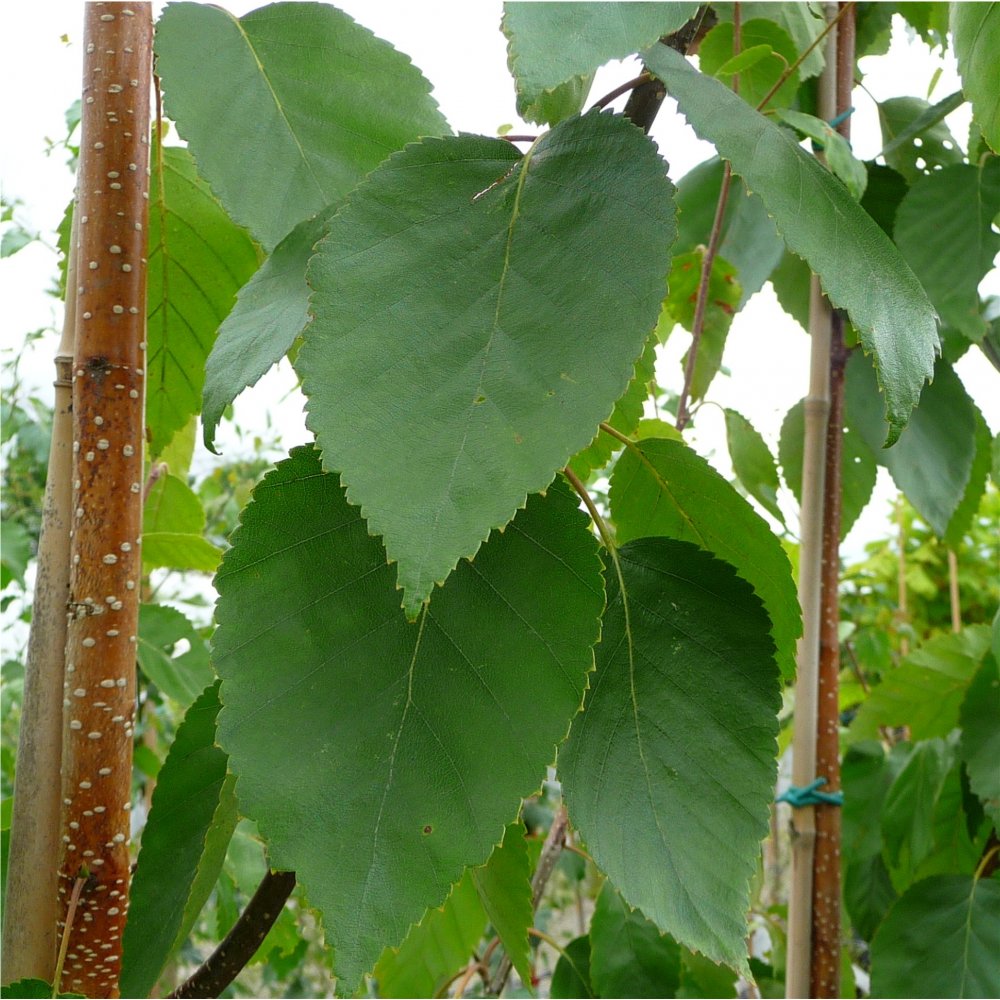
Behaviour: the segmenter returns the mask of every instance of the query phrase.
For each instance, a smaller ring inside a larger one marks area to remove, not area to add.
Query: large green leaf
[[[945,324],[953,326],[969,339],[980,340],[986,331],[986,321],[981,314],[978,287],[984,276],[993,268],[1000,245],[1000,236],[993,227],[993,219],[1000,211],[1000,158],[990,156],[981,165],[955,164],[934,172],[914,183],[900,204],[895,221],[895,240],[901,252],[919,279]]]
[[[768,617],[748,584],[729,566],[688,543],[662,537],[631,541],[619,550],[624,593],[613,570],[607,574],[609,597],[597,658],[596,675],[559,757],[559,771],[572,820],[597,863],[628,902],[684,945],[740,970],[746,970],[746,910],[749,904],[749,879],[756,868],[760,840],[766,833],[775,772],[779,679]]]
[[[336,205],[300,223],[283,239],[239,293],[235,306],[219,328],[218,336],[205,364],[203,423],[205,444],[212,451],[215,432],[225,410],[244,389],[253,385],[289,351],[308,323],[310,290],[305,277],[307,264],[317,242],[326,233],[330,217],[336,209]]]
[[[732,564],[754,588],[769,614],[781,672],[788,678],[795,674],[795,642],[802,629],[796,591],[788,559],[775,534],[742,496],[702,458],[681,442],[662,439],[649,439],[625,450],[612,472],[610,492],[611,510],[619,540],[623,542],[646,536],[661,535],[695,543]]]
[[[212,890],[223,863],[227,845],[237,822],[237,808],[232,779],[227,779],[227,755],[215,745],[217,715],[220,708],[217,684],[207,688],[188,710],[158,776],[130,894],[130,912],[122,942],[123,954],[121,991],[124,996],[148,997],[170,955],[182,944]]]
[[[308,425],[316,432],[326,469],[340,471],[352,503],[358,504],[398,569],[405,607],[411,617],[462,557],[472,557],[491,529],[506,524],[530,493],[544,488],[575,452],[588,445],[628,385],[663,298],[674,227],[672,188],[654,146],[641,131],[617,115],[592,113],[560,123],[522,157],[508,142],[472,136],[424,141],[391,158],[358,189],[334,219],[309,268],[314,319],[296,361],[308,402]]]
[[[876,462],[886,466],[897,486],[937,534],[943,537],[963,498],[971,477],[977,446],[977,408],[950,365],[942,360],[937,361],[933,382],[926,388],[907,428],[891,449],[880,448],[886,427],[881,415],[881,403],[871,363],[856,351],[848,361],[845,388],[845,421],[867,444]]]
[[[520,820],[508,826],[501,845],[495,849],[486,865],[472,870],[472,878],[490,922],[499,937],[505,951],[523,983],[531,983],[531,957],[528,932],[534,921],[533,892],[531,881],[531,867],[523,824]]]
[[[297,449],[259,484],[219,572],[215,664],[223,682],[219,742],[230,754],[242,808],[256,820],[270,845],[272,865],[295,870],[312,904],[321,909],[343,987],[352,991],[386,946],[396,946],[429,906],[439,906],[466,866],[484,863],[525,796],[537,788],[581,699],[604,600],[595,541],[570,489],[557,481],[544,497],[534,496],[503,533],[496,534],[450,578],[415,624],[399,609],[393,567],[357,509],[348,504],[336,475],[323,473],[316,450]],[[483,734],[489,734],[489,753],[483,753]]]
[[[1000,153],[1000,89],[997,78],[997,53],[1000,49],[1000,3],[952,3],[951,8],[951,26],[953,41],[964,92],[972,102],[973,114],[986,140],[994,151]]]
[[[922,739],[946,735],[958,724],[960,708],[971,680],[989,647],[991,633],[986,625],[968,627],[958,634],[945,634],[934,637],[912,653],[876,687],[862,705],[850,728],[850,740],[878,738],[879,726],[909,726],[913,739]]]
[[[589,934],[574,939],[567,944],[562,953],[553,972],[550,987],[550,994],[553,1000],[578,1000],[595,997],[590,978],[590,939]]]
[[[1000,717],[1000,676],[996,658],[992,652],[987,655],[968,688],[958,717],[962,727],[961,754],[966,764],[971,790],[982,800],[984,808],[995,824],[1000,827]]]
[[[913,885],[892,908],[872,942],[872,996],[891,998],[929,997],[940,998],[998,997],[1000,990],[1000,881],[965,875],[938,875]]]
[[[986,487],[993,459],[994,438],[985,420],[978,408],[974,410],[975,424],[975,452],[968,481],[961,500],[953,513],[945,531],[944,540],[949,547],[957,551],[963,543],[963,539],[977,516]]]
[[[578,77],[586,77],[609,60],[626,58],[683,26],[698,11],[698,4],[687,2],[638,2],[634,3],[548,2],[505,2],[502,28],[508,40],[508,62],[515,79],[520,102],[532,103],[557,87]]]
[[[734,473],[748,493],[783,525],[784,517],[777,503],[777,492],[780,485],[775,461],[763,437],[744,416],[735,410],[726,407],[725,414],[727,442]]]
[[[738,309],[760,289],[782,257],[784,245],[759,196],[749,194],[740,178],[733,178],[726,206],[718,254],[736,269],[741,292]],[[674,250],[675,256],[693,251],[709,242],[724,170],[722,161],[714,157],[692,168],[678,183],[676,198],[678,210],[678,239]]]
[[[174,435],[200,408],[205,361],[220,325],[233,306],[238,289],[250,278],[258,264],[257,251],[245,231],[234,225],[198,173],[189,150],[166,146],[154,161],[150,186],[148,286],[146,421],[150,431],[150,453],[155,457],[167,446]]]
[[[386,156],[422,135],[438,135],[449,131],[430,94],[430,85],[408,59],[332,5],[317,3],[275,3],[238,18],[217,6],[183,1],[169,5],[158,22],[156,37],[157,71],[163,84],[165,107],[192,150],[199,169],[235,221],[243,225],[270,251],[297,224],[343,196]],[[206,80],[227,81],[225,86],[206,86]]]
[[[191,704],[215,678],[205,640],[197,632],[192,624],[180,611],[166,605],[140,604],[137,658],[143,674],[166,694],[185,707]],[[174,656],[174,649],[181,642],[188,648]]]
[[[676,941],[664,934],[639,911],[627,905],[610,882],[605,882],[597,899],[590,928],[591,951],[590,966],[591,982],[600,997],[673,997],[680,985],[681,951]]]
[[[841,504],[840,537],[844,538],[870,500],[877,478],[877,467],[870,449],[859,438],[857,432],[846,426],[842,435],[841,478]],[[802,496],[802,478],[804,447],[804,400],[800,400],[787,413],[781,428],[778,451],[784,480],[800,503]]]
[[[866,351],[874,355],[890,428],[888,443],[895,441],[919,398],[924,381],[931,375],[938,342],[934,311],[922,287],[892,243],[837,179],[799,146],[791,134],[755,111],[718,81],[698,72],[677,53],[660,44],[643,54],[648,67],[662,79],[699,136],[712,141],[746,183],[761,198],[790,250],[804,258],[820,277],[833,305],[847,310]]]
[[[413,927],[399,947],[385,949],[373,972],[379,997],[394,998],[436,997],[440,989],[471,959],[487,925],[487,917],[469,869],[452,891],[442,906],[428,911],[418,925]]]

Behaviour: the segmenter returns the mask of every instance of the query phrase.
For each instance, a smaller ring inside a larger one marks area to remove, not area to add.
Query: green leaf
[[[996,152],[1000,152],[1000,93],[997,86],[996,54],[1000,49],[1000,5],[993,2],[980,4],[955,3],[951,5],[951,26],[954,47],[964,91],[972,103],[973,115],[990,147]]]
[[[865,740],[852,745],[847,749],[842,762],[842,782],[844,790],[844,801],[842,809],[842,847],[845,858],[851,860],[880,853],[882,844],[880,820],[885,797],[894,780],[909,758],[912,747],[907,743],[895,744],[887,754],[878,740]]]
[[[682,948],[681,953],[681,978],[676,997],[691,1000],[708,997],[717,998],[734,998],[738,996],[736,974],[726,966],[717,964],[697,953]]]
[[[130,894],[130,913],[122,941],[123,955],[121,990],[124,996],[148,997],[170,956],[184,943],[222,868],[226,848],[238,818],[233,779],[227,777],[227,755],[215,745],[217,715],[220,708],[217,683],[206,689],[188,710],[158,776]]]
[[[138,662],[142,672],[166,694],[185,707],[191,704],[215,678],[205,641],[182,613],[166,605],[142,604],[140,608],[137,653]],[[178,656],[173,655],[174,646],[182,642],[186,643],[188,648]]]
[[[522,156],[505,141],[469,136],[413,144],[374,172],[337,215],[309,267],[314,319],[296,362],[308,401],[308,425],[316,432],[326,469],[340,471],[351,502],[360,505],[372,531],[383,536],[389,559],[397,563],[404,605],[411,618],[462,557],[471,558],[490,530],[508,522],[528,494],[544,488],[573,455],[590,443],[626,388],[658,314],[674,232],[672,188],[654,146],[642,132],[617,115],[593,113],[560,123]]]
[[[318,452],[302,447],[266,476],[256,490],[216,578],[219,599],[213,660],[223,681],[219,742],[230,754],[242,808],[257,821],[269,844],[272,865],[295,871],[312,905],[321,910],[343,990],[351,992],[387,946],[396,946],[429,906],[439,906],[466,866],[484,863],[523,798],[537,788],[582,697],[603,601],[596,543],[570,489],[554,482],[544,498],[534,495],[505,531],[490,538],[472,563],[462,564],[414,625],[399,610],[393,568],[357,509],[348,504],[336,475],[322,473]],[[482,734],[490,733],[490,753],[482,753]]]
[[[1000,758],[1000,678],[996,659],[992,652],[985,657],[981,666],[971,681],[960,709],[959,720],[962,728],[961,755],[965,762],[972,791],[982,800],[984,808],[996,826],[1000,828],[1000,768],[996,765]]]
[[[633,377],[625,393],[618,401],[607,423],[622,434],[629,436],[635,432],[643,417],[644,405],[650,394],[650,386],[654,379],[657,341],[655,336],[651,336],[642,355],[636,365]],[[603,468],[609,461],[613,453],[621,448],[621,443],[606,432],[599,431],[593,441],[582,451],[577,453],[570,462],[571,469],[581,480],[586,481],[593,471]]]
[[[853,929],[863,940],[870,941],[892,905],[898,898],[883,857],[880,852],[845,861],[843,871],[843,900]]]
[[[958,550],[964,537],[969,530],[978,512],[985,490],[991,467],[994,437],[980,411],[975,409],[975,452],[969,478],[962,499],[952,516],[945,531],[944,540],[949,547]]]
[[[917,883],[895,904],[872,942],[872,996],[893,998],[926,997],[957,998],[991,997],[1000,994],[1000,963],[995,959],[1000,952],[1000,881],[966,875],[938,875]]]
[[[825,27],[825,21],[810,5],[799,2],[771,2],[740,2],[741,20],[748,21],[763,18],[772,20],[784,28],[794,41],[797,53],[805,53]],[[804,79],[819,75],[825,64],[823,46],[819,45],[811,50],[799,67],[799,71]],[[712,5],[721,20],[731,21],[733,16],[733,2],[720,2]]]
[[[867,172],[864,164],[855,158],[849,142],[824,120],[793,110],[777,110],[775,115],[802,135],[813,140],[823,150],[827,165],[834,175],[842,181],[856,200],[861,200],[867,184]]]
[[[577,1000],[595,997],[590,978],[590,968],[591,948],[589,934],[571,940],[561,954],[552,976],[549,993],[554,1000]]]
[[[691,544],[663,538],[646,538],[627,543],[619,551],[624,593],[614,572],[607,573],[609,595],[594,679],[559,757],[559,771],[570,815],[593,857],[627,901],[682,944],[739,970],[746,970],[746,910],[749,904],[749,879],[756,868],[761,837],[766,833],[774,785],[779,687],[769,620],[758,598],[732,568]]]
[[[218,336],[206,362],[203,413],[204,442],[213,451],[215,432],[225,410],[245,388],[255,385],[268,370],[287,354],[308,323],[310,290],[306,281],[306,267],[316,244],[327,232],[330,218],[340,205],[336,204],[297,225],[277,246],[260,268],[240,291],[235,305],[219,329]]]
[[[842,436],[841,475],[841,504],[840,537],[844,539],[871,498],[877,478],[877,467],[870,450],[853,429],[846,425]],[[778,453],[785,482],[801,505],[804,438],[804,400],[800,400],[787,413],[780,431]]]
[[[3,543],[0,558],[0,590],[6,587],[12,580],[16,580],[23,588],[25,584],[25,574],[28,564],[33,557],[31,536],[25,526],[18,522],[8,521],[2,528]]]
[[[38,236],[27,231],[19,225],[16,224],[4,231],[0,243],[0,259],[12,256],[36,240]]]
[[[52,985],[41,980],[24,978],[13,983],[4,985],[2,989],[2,997],[7,998],[28,998],[28,1000],[50,1000],[54,995],[60,999],[65,998],[82,998],[84,994],[72,993],[56,993],[53,989]]]
[[[742,294],[736,308],[742,308],[748,299],[760,289],[784,253],[784,245],[759,197],[749,194],[740,178],[733,178],[727,202],[718,254],[736,269]],[[678,212],[678,239],[674,250],[675,256],[691,252],[709,242],[723,175],[723,162],[714,156],[691,169],[678,183],[676,197]]]
[[[533,892],[531,882],[531,864],[528,854],[523,822],[519,821],[507,826],[502,844],[493,851],[486,865],[472,870],[472,877],[484,909],[506,952],[523,983],[530,984],[532,973],[528,931],[534,921]]]
[[[703,72],[722,79],[730,87],[733,73],[739,72],[739,96],[752,107],[756,107],[797,59],[796,46],[786,30],[774,21],[761,18],[744,20],[741,25],[741,44],[744,50],[764,47],[767,51],[766,57],[755,61],[752,65],[734,69],[728,65],[734,61],[734,25],[727,21],[721,22],[706,35],[698,48],[699,64]],[[799,75],[796,69],[790,74],[769,102],[769,107],[786,107],[794,102],[799,83]]]
[[[900,203],[908,190],[907,182],[900,173],[887,166],[866,162],[867,182],[861,201],[862,206],[891,239],[894,231],[896,214]]]
[[[650,535],[662,535],[694,543],[732,564],[757,592],[771,619],[773,636],[782,673],[787,677],[795,676],[795,642],[802,629],[796,591],[788,559],[775,534],[742,496],[702,458],[681,442],[662,439],[648,439],[623,453],[611,475],[610,502],[618,539],[622,542]]]
[[[968,626],[961,633],[936,635],[913,652],[874,689],[861,707],[850,728],[851,741],[877,738],[879,726],[909,726],[914,740],[946,735],[958,724],[959,710],[971,679],[989,647],[990,637],[988,625]]]
[[[146,422],[151,434],[149,449],[151,456],[157,456],[200,407],[205,362],[220,324],[232,307],[238,289],[250,278],[258,264],[257,251],[247,234],[230,220],[198,173],[189,150],[169,146],[162,149],[162,174],[159,160],[154,158],[150,187],[148,286]]]
[[[551,90],[544,91],[531,101],[524,95],[518,94],[516,107],[518,115],[526,121],[541,124],[553,125],[582,111],[593,81],[593,73],[572,78]]]
[[[386,156],[422,135],[441,135],[449,130],[430,94],[430,85],[407,58],[333,6],[319,3],[271,4],[238,19],[219,7],[198,3],[171,3],[157,23],[155,50],[166,110],[189,145],[199,168],[231,216],[270,251],[296,225],[341,198]],[[226,87],[206,87],[206,78],[229,81]]]
[[[965,98],[961,91],[956,91],[932,106],[928,107],[913,119],[884,146],[880,155],[884,157],[889,156],[905,144],[920,136],[929,128],[939,123],[949,114],[965,103]],[[944,145],[945,150],[952,148]],[[883,116],[883,126],[886,120]]]
[[[896,8],[910,26],[916,30],[920,37],[929,47],[940,46],[942,52],[946,51],[950,4],[946,2],[919,2],[898,2]]]
[[[166,532],[200,534],[205,530],[206,518],[204,510],[198,497],[182,479],[168,473],[158,477],[150,489],[144,503],[143,518],[144,530],[151,533]]]
[[[627,905],[609,881],[605,882],[597,899],[590,927],[591,954],[590,961],[591,983],[600,997],[673,997],[680,985],[681,951],[675,940],[664,934],[639,911]]]
[[[934,122],[939,108],[918,97],[896,97],[880,103],[878,109],[883,142],[883,152],[887,165],[895,169],[911,183],[938,167],[961,163],[963,159],[962,152],[944,121],[940,119]]]
[[[987,324],[981,313],[978,288],[984,276],[993,269],[1000,246],[1000,236],[993,227],[993,219],[1000,211],[1000,158],[991,156],[980,166],[957,164],[946,167],[916,181],[901,202],[896,216],[895,239],[901,252],[919,279],[945,324],[955,327],[971,340],[979,341],[985,333]]]
[[[412,928],[399,948],[385,949],[373,972],[379,997],[394,998],[435,997],[452,976],[471,960],[487,925],[487,917],[476,889],[471,870],[468,870],[442,906],[428,911],[418,925]]]
[[[774,460],[764,439],[748,420],[735,410],[726,408],[725,415],[728,448],[735,474],[749,494],[756,500],[784,526],[784,517],[777,503],[777,492],[779,485],[777,469]]]
[[[978,411],[952,367],[941,359],[935,367],[934,379],[925,389],[908,427],[891,448],[880,448],[886,427],[880,415],[881,405],[870,362],[856,351],[847,363],[845,391],[845,421],[867,444],[876,462],[886,466],[897,486],[939,537],[943,537],[965,494],[976,455]]]
[[[143,564],[145,569],[164,567],[182,570],[193,570],[211,573],[217,568],[222,553],[218,547],[199,535],[181,532],[143,532]]]
[[[691,401],[702,399],[721,366],[727,336],[741,297],[741,288],[735,277],[735,269],[723,258],[717,255],[712,262],[702,332],[699,342],[690,392]],[[697,295],[706,248],[702,246],[690,253],[675,256],[672,263],[669,294],[664,302],[657,330],[660,340],[665,342],[675,322],[693,332]],[[686,369],[690,347],[682,362]]]
[[[719,152],[762,199],[790,250],[803,257],[821,278],[826,292],[834,305],[847,310],[867,352],[874,354],[890,427],[888,443],[895,441],[917,402],[923,383],[931,374],[938,343],[934,312],[923,289],[891,242],[837,180],[801,148],[788,132],[759,114],[721,84],[696,70],[679,54],[661,45],[644,53],[648,67],[660,77],[699,136],[714,142]]]
[[[770,275],[770,280],[779,304],[786,314],[796,321],[804,331],[808,331],[811,290],[811,271],[807,263],[800,257],[786,251]]]
[[[516,82],[519,103],[530,105],[547,93],[579,76],[587,76],[611,59],[624,59],[683,26],[698,10],[698,3],[670,2],[602,3],[580,2],[505,2],[502,29],[508,40],[508,64]]]

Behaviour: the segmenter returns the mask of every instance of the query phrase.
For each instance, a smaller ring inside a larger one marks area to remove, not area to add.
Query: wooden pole
[[[73,515],[64,707],[61,836],[58,894],[63,915],[57,926],[65,959],[59,989],[96,997],[118,997],[122,933],[127,912],[130,874],[129,840],[142,507],[145,303],[152,22],[149,2],[93,2],[85,5],[83,105],[78,192],[79,234],[76,332],[73,371]],[[69,900],[80,895],[71,920]]]
[[[25,682],[15,779],[2,942],[4,984],[28,977],[52,982],[56,953],[56,873],[59,857],[60,785],[55,779],[62,764],[62,707],[70,556],[69,550],[72,509],[72,374],[77,276],[77,224],[75,212],[67,265],[65,314],[61,337],[54,360],[56,373],[52,433],[38,551],[36,577],[25,669]]]
[[[832,310],[822,293],[818,277],[813,274],[811,281],[809,329],[811,340],[809,391],[805,401],[805,420],[802,499],[800,515],[800,552],[798,594],[803,616],[803,633],[797,648],[794,732],[792,750],[792,784],[800,789],[810,784],[816,776],[816,743],[818,692],[818,669],[821,623],[821,566],[826,437],[829,408],[829,372]],[[793,809],[792,822],[791,882],[789,892],[788,951],[786,973],[786,996],[792,998],[809,997],[811,971],[813,866],[815,843],[815,807],[808,805]],[[826,65],[820,79],[819,116],[832,120],[836,101],[836,27],[828,33],[825,49]],[[828,23],[836,16],[836,6],[830,3],[823,6]]]

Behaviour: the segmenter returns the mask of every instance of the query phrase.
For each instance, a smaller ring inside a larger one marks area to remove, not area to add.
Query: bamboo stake
[[[86,878],[75,920],[69,928],[65,916],[56,924],[68,939],[61,989],[95,997],[118,997],[122,933],[128,908],[132,743],[135,702],[135,667],[142,502],[145,296],[152,23],[150,3],[93,2],[85,5],[82,137],[78,188],[79,242],[78,310],[73,373],[73,519],[64,708],[61,837],[58,892],[63,914],[77,878]]]
[[[54,358],[55,370],[53,423],[37,561],[37,570],[25,667],[25,682],[14,789],[2,942],[4,983],[30,977],[52,982],[56,956],[56,873],[59,856],[60,788],[54,777],[61,768],[62,742],[62,697],[66,635],[66,613],[69,590],[69,537],[72,509],[72,374],[77,275],[77,220],[75,212],[66,275],[67,294],[61,338]]]
[[[824,458],[829,407],[829,371],[831,332],[831,310],[816,275],[811,276],[809,325],[811,341],[809,392],[804,404],[805,420],[802,500],[800,515],[800,556],[798,594],[803,617],[803,634],[798,644],[792,767],[792,785],[802,788],[810,784],[816,776],[816,742],[821,606],[822,531],[825,472]],[[810,996],[812,899],[815,838],[815,810],[812,805],[793,809],[791,884],[789,893],[788,950],[786,973],[786,997],[797,998]],[[827,120],[833,118],[836,101],[836,28],[829,32],[825,45],[826,65],[820,80],[819,115]],[[828,23],[836,16],[836,6],[830,3],[823,6]]]
[[[947,552],[949,579],[949,590],[952,632],[957,633],[962,630],[961,612],[957,556],[954,549],[949,548]]]

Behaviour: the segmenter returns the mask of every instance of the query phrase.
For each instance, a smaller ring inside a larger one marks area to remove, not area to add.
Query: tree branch
[[[185,983],[169,994],[169,998],[207,998],[219,996],[246,966],[268,934],[295,886],[295,872],[277,872],[269,870],[252,898],[225,939]]]

